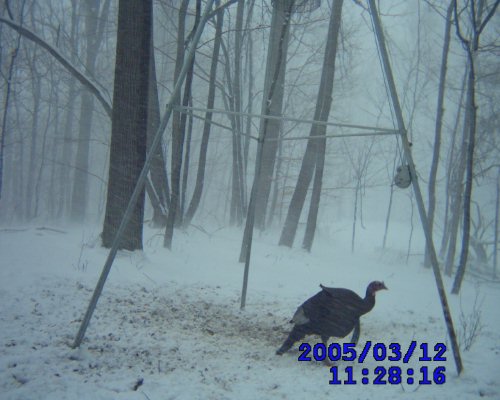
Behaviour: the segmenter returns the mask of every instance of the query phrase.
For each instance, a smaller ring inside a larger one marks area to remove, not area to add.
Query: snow
[[[408,364],[375,361],[370,355],[364,363],[340,361],[335,363],[341,371],[352,365],[357,385],[329,385],[330,367],[320,362],[298,362],[298,347],[282,356],[274,355],[291,327],[288,322],[298,305],[319,290],[318,284],[351,288],[361,295],[371,280],[384,280],[389,290],[378,293],[376,307],[361,320],[360,352],[367,340],[387,344],[398,342],[404,350],[412,340],[428,343],[431,350],[436,342],[449,344],[432,271],[421,266],[421,255],[411,257],[407,264],[405,236],[393,234],[389,249],[382,251],[378,246],[382,232],[379,226],[359,232],[355,254],[350,252],[350,232],[346,225],[333,232],[319,231],[312,254],[276,246],[277,232],[255,233],[246,309],[239,309],[243,265],[237,262],[242,235],[240,230],[226,228],[211,232],[192,228],[186,232],[176,232],[172,253],[162,247],[162,232],[146,228],[144,252],[119,252],[81,347],[75,350],[70,348],[108,252],[100,247],[99,227],[43,229],[32,227],[0,229],[0,399],[309,399],[469,399],[473,398],[500,399],[499,375],[500,359],[500,288],[498,284],[466,278],[461,296],[448,296],[457,330],[460,324],[459,313],[470,314],[475,298],[479,292],[483,328],[471,350],[461,352],[465,369],[461,377],[457,376],[450,345],[446,352],[447,362],[422,363],[414,356]],[[430,370],[440,365],[446,366],[446,383],[442,385],[399,384],[395,385],[372,385],[361,384],[361,369],[393,365],[418,369],[427,364]],[[451,281],[444,277],[446,288],[451,287]],[[314,343],[318,339],[310,336],[307,341]],[[422,240],[416,233],[415,244]]]

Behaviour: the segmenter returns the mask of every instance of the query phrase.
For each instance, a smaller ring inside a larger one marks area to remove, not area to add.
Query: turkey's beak
[[[382,282],[382,286],[381,289],[389,290],[388,289],[387,287],[386,287],[384,282]]]

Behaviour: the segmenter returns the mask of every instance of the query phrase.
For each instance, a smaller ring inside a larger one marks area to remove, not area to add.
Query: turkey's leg
[[[326,357],[323,361],[323,363],[329,367],[333,366],[333,362],[329,359],[328,354],[328,341],[329,337],[325,336],[321,336],[321,340],[324,345],[325,345],[326,353],[327,353]]]
[[[289,335],[288,337],[283,344],[276,352],[277,355],[281,355],[287,351],[292,347],[294,343],[302,339],[305,335],[305,333],[299,328],[298,328],[296,324],[292,330]]]
[[[355,325],[352,337],[350,342],[355,344],[356,345],[358,341],[360,334],[360,323],[359,318]]]

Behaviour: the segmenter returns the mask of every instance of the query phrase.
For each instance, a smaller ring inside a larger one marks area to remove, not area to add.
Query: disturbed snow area
[[[0,230],[0,399],[13,399],[318,399],[443,399],[500,398],[498,371],[500,364],[500,286],[485,282],[466,280],[461,297],[448,296],[458,331],[460,311],[468,315],[478,292],[482,307],[482,330],[471,350],[462,353],[465,369],[461,377],[457,378],[451,350],[446,351],[447,362],[426,364],[432,369],[439,365],[446,366],[446,383],[442,385],[385,385],[369,385],[361,385],[361,369],[395,365],[388,361],[378,362],[369,356],[363,365],[342,361],[336,363],[340,370],[352,365],[357,385],[329,385],[329,367],[319,362],[297,362],[298,348],[281,356],[274,355],[290,328],[288,321],[300,303],[318,291],[318,284],[350,288],[362,295],[370,280],[384,280],[389,290],[378,293],[375,309],[362,318],[359,352],[367,340],[387,344],[398,341],[404,349],[413,340],[429,343],[430,349],[438,342],[449,343],[431,270],[419,266],[421,257],[414,257],[406,264],[403,243],[391,243],[391,249],[383,252],[377,249],[380,232],[365,232],[357,253],[351,254],[345,241],[349,230],[319,234],[312,255],[297,249],[285,249],[275,246],[275,236],[256,236],[252,258],[246,310],[239,309],[243,266],[237,262],[241,235],[239,231],[224,229],[211,234],[194,229],[177,233],[172,252],[162,249],[161,231],[146,230],[144,252],[119,252],[82,345],[77,351],[70,348],[107,254],[99,245],[98,227],[86,231],[28,228]],[[395,364],[417,370],[424,364],[414,357],[408,365]]]

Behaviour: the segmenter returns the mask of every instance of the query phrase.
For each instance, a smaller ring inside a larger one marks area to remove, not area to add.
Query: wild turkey
[[[343,288],[331,288],[320,285],[322,290],[312,297],[307,300],[298,308],[290,322],[295,324],[288,337],[276,353],[280,355],[287,351],[292,347],[294,343],[302,339],[305,335],[315,334],[320,336],[322,341],[326,345],[329,337],[334,337],[343,338],[354,329],[353,335],[351,339],[351,343],[357,343],[360,332],[360,317],[372,310],[375,304],[375,294],[378,290],[387,289],[384,282],[374,281],[368,285],[364,299],[351,290]]]

